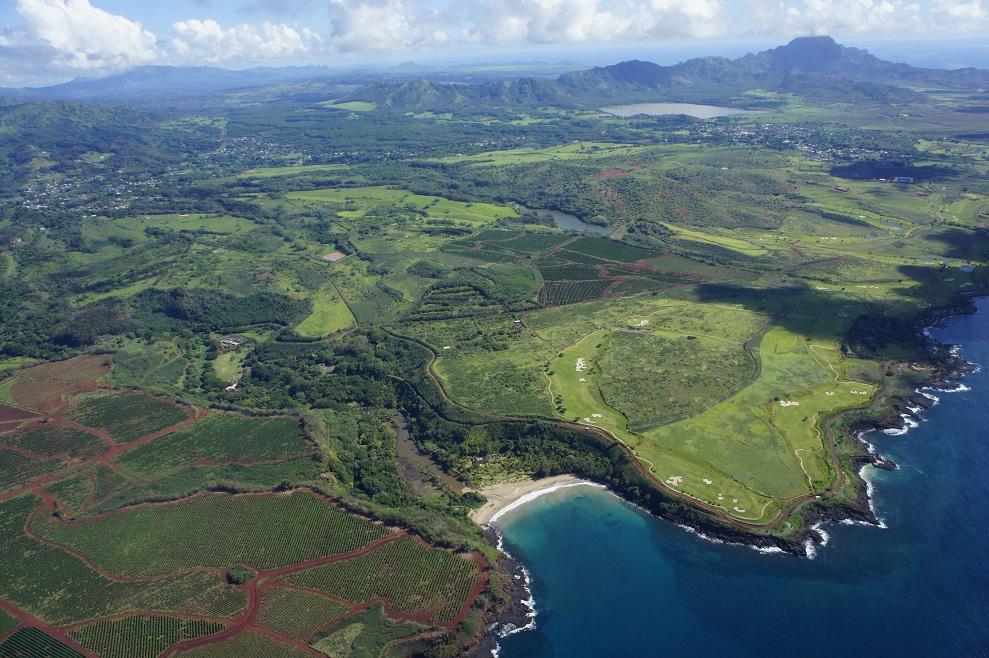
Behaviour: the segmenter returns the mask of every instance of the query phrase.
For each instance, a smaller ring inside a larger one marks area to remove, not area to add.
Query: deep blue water
[[[838,525],[826,528],[832,539],[813,561],[784,555],[762,555],[749,548],[713,544],[638,511],[605,491],[582,486],[551,493],[502,517],[506,549],[530,569],[537,608],[537,629],[502,639],[501,657],[712,656],[806,657],[877,656],[989,656],[989,368],[964,379],[971,392],[939,395],[941,403],[925,414],[927,421],[905,435],[893,437],[874,432],[867,437],[902,467],[894,472],[870,470],[876,508],[889,528]],[[931,333],[947,342],[961,344],[963,356],[976,363],[989,364],[989,300],[982,300],[978,315],[953,318]]]

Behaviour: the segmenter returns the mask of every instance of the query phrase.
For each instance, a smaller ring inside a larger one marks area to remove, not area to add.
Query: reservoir
[[[986,656],[989,649],[989,471],[989,374],[983,370],[964,379],[968,391],[952,393],[931,391],[941,402],[925,413],[917,428],[899,437],[872,431],[866,438],[901,466],[898,471],[865,470],[874,487],[876,511],[887,527],[832,525],[825,527],[829,539],[813,559],[757,552],[749,547],[716,544],[643,513],[604,490],[583,486],[560,489],[506,514],[497,522],[504,535],[506,549],[529,569],[536,606],[536,629],[501,639],[500,658],[695,656],[744,657],[927,656]],[[989,365],[989,300],[981,300],[979,314],[950,318],[931,332],[936,338],[962,346],[962,355],[970,361]]]
[[[558,228],[581,232],[595,233],[600,235],[607,236],[614,232],[617,227],[611,226],[605,226],[588,223],[571,214],[556,210],[546,209],[527,209],[526,210],[534,214],[543,219],[551,219]]]
[[[665,115],[685,115],[701,119],[706,119],[750,113],[752,111],[736,108],[700,104],[682,103],[637,103],[632,104],[604,107],[600,110],[606,113],[622,117],[630,117],[640,115],[658,116]]]

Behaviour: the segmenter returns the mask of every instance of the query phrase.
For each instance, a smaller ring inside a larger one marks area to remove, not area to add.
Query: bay
[[[935,393],[941,401],[913,431],[899,437],[872,432],[866,437],[901,466],[896,472],[866,470],[875,487],[874,502],[887,528],[839,525],[826,527],[830,539],[813,560],[708,542],[672,524],[648,516],[603,489],[571,487],[544,496],[500,518],[506,548],[530,570],[536,605],[536,629],[501,639],[500,658],[640,656],[810,657],[857,656],[989,656],[989,381],[984,370],[966,377],[967,393]],[[931,333],[943,341],[962,345],[962,356],[977,363],[989,363],[989,301],[981,300],[977,315],[950,318]]]

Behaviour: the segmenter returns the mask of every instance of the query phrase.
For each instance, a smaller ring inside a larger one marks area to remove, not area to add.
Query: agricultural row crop
[[[114,574],[141,576],[164,574],[191,567],[221,567],[233,563],[244,563],[265,569],[357,549],[386,534],[388,530],[335,507],[321,498],[306,492],[297,492],[290,495],[242,495],[208,494],[175,504],[158,504],[139,506],[78,523],[38,522],[35,529],[48,538],[68,545],[86,555],[102,568]]]
[[[186,414],[180,407],[139,393],[123,392],[111,395],[82,398],[69,413],[72,418],[88,426],[105,430],[119,442],[128,442],[178,423],[186,418]]]
[[[379,597],[387,599],[395,609],[410,615],[419,614],[437,622],[450,621],[465,602],[478,575],[478,570],[474,562],[467,556],[424,545],[413,538],[403,538],[359,557],[305,571],[291,577],[292,582],[328,592],[349,601],[360,602]]]
[[[565,246],[567,251],[588,255],[607,260],[631,263],[658,256],[661,254],[655,251],[638,247],[617,241],[604,238],[587,237],[578,240]]]
[[[32,627],[27,627],[19,630],[0,645],[0,658],[83,658],[82,654],[36,628]]]
[[[258,631],[244,630],[229,640],[216,643],[203,645],[181,654],[183,658],[253,658],[305,658],[310,655]]]
[[[42,475],[56,471],[65,466],[65,463],[57,460],[48,460],[36,459],[11,449],[5,449],[0,444],[0,491],[17,486]]]
[[[263,591],[261,606],[258,615],[258,624],[292,637],[306,639],[313,633],[349,611],[348,606],[328,598],[312,592],[282,587],[274,587]]]
[[[190,620],[148,615],[139,615],[113,620],[105,620],[86,625],[72,631],[68,634],[81,645],[98,653],[105,658],[154,658],[168,647],[181,641],[219,632],[225,626],[216,622],[201,620]]]
[[[258,418],[229,413],[216,412],[186,428],[169,434],[123,455],[118,461],[121,466],[145,479],[152,479],[180,469],[194,463],[222,464],[231,462],[246,463],[280,461],[312,453],[313,449],[301,437],[296,419],[283,417],[271,418]]]
[[[592,280],[600,277],[597,269],[588,265],[578,264],[563,264],[557,265],[540,267],[540,272],[543,278],[548,281],[558,281],[573,280],[577,281],[586,280]]]
[[[543,302],[550,305],[557,305],[570,304],[599,298],[612,282],[608,280],[592,280],[590,281],[561,281],[547,282],[542,294]]]
[[[79,459],[91,458],[100,454],[106,449],[105,444],[99,439],[91,434],[71,428],[61,427],[48,423],[41,425],[34,426],[3,439],[3,444],[17,447],[26,450],[43,457],[54,457],[64,455],[70,458]]]

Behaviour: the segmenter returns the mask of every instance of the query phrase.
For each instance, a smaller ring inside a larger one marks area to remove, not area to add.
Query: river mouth
[[[706,119],[747,114],[753,111],[739,108],[687,103],[661,103],[639,103],[604,107],[600,110],[606,113],[625,118],[642,115],[651,116],[678,115],[685,115],[700,119]]]

